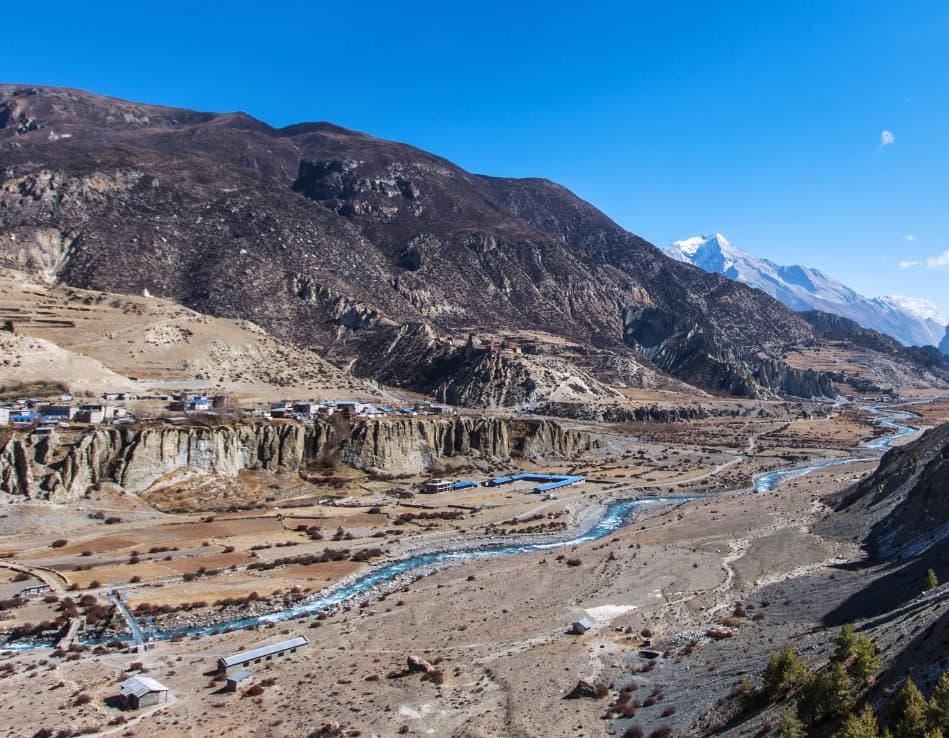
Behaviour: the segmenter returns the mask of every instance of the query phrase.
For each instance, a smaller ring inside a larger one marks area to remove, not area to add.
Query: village
[[[347,419],[362,418],[434,416],[443,417],[459,414],[455,408],[426,401],[403,402],[381,405],[355,400],[286,400],[245,408],[228,395],[209,395],[186,390],[178,393],[148,393],[104,392],[94,401],[79,401],[71,395],[63,394],[53,401],[47,398],[23,397],[0,403],[0,426],[11,426],[17,429],[30,429],[38,435],[47,434],[60,424],[96,424],[124,425],[142,421],[184,422],[195,415],[254,417],[264,419],[291,419],[301,421],[330,417],[337,414]]]

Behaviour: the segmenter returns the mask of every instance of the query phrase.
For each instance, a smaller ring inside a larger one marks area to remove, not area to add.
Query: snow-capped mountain
[[[801,311],[814,309],[847,317],[864,326],[892,336],[906,345],[938,345],[946,332],[946,319],[932,302],[923,299],[894,295],[875,298],[866,298],[840,282],[813,268],[798,265],[782,266],[732,246],[721,233],[710,236],[698,236],[675,242],[664,251],[667,255],[679,261],[690,263],[709,272],[718,273],[766,292],[794,310]]]
[[[949,326],[947,326],[946,332],[944,337],[942,341],[939,346],[942,353],[949,356]]]

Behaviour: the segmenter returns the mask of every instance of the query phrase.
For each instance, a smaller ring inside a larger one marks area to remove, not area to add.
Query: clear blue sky
[[[431,150],[479,173],[548,177],[569,187],[633,231],[660,245],[691,235],[721,231],[736,245],[779,262],[814,265],[870,296],[895,293],[934,299],[949,316],[949,264],[940,268],[938,257],[949,249],[949,7],[936,1],[653,2],[397,2],[327,3],[317,2],[16,3],[4,8],[0,76],[4,81],[72,86],[125,98],[215,111],[243,110],[276,126],[304,120],[326,120]],[[882,145],[883,130],[891,132],[893,143]]]

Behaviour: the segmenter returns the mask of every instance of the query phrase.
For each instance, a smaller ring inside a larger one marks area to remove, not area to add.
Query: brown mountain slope
[[[377,369],[379,336],[408,323],[432,326],[418,359],[423,364],[442,352],[431,336],[493,330],[540,330],[629,355],[704,388],[744,395],[777,392],[804,395],[832,394],[830,380],[806,371],[788,369],[778,358],[787,347],[815,340],[812,327],[763,293],[671,260],[559,186],[543,180],[503,180],[473,175],[429,153],[326,124],[305,124],[277,130],[241,114],[216,115],[124,102],[72,90],[0,86],[0,149],[5,167],[0,188],[0,263],[80,287],[138,294],[143,289],[213,315],[254,320],[280,337],[320,350],[335,360]],[[401,372],[405,384],[428,391],[466,371],[471,359],[451,350],[443,372]]]

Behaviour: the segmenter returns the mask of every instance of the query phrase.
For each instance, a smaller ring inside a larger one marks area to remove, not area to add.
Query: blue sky
[[[0,78],[6,81],[71,86],[137,100],[218,111],[243,110],[276,126],[304,120],[326,120],[431,150],[477,172],[509,176],[543,176],[562,183],[628,228],[661,246],[685,236],[720,231],[737,246],[782,263],[802,263],[822,269],[870,296],[893,293],[930,298],[949,314],[949,5],[943,2],[678,2],[483,2],[475,3],[181,3],[41,3],[4,8],[4,37],[0,44]]]

